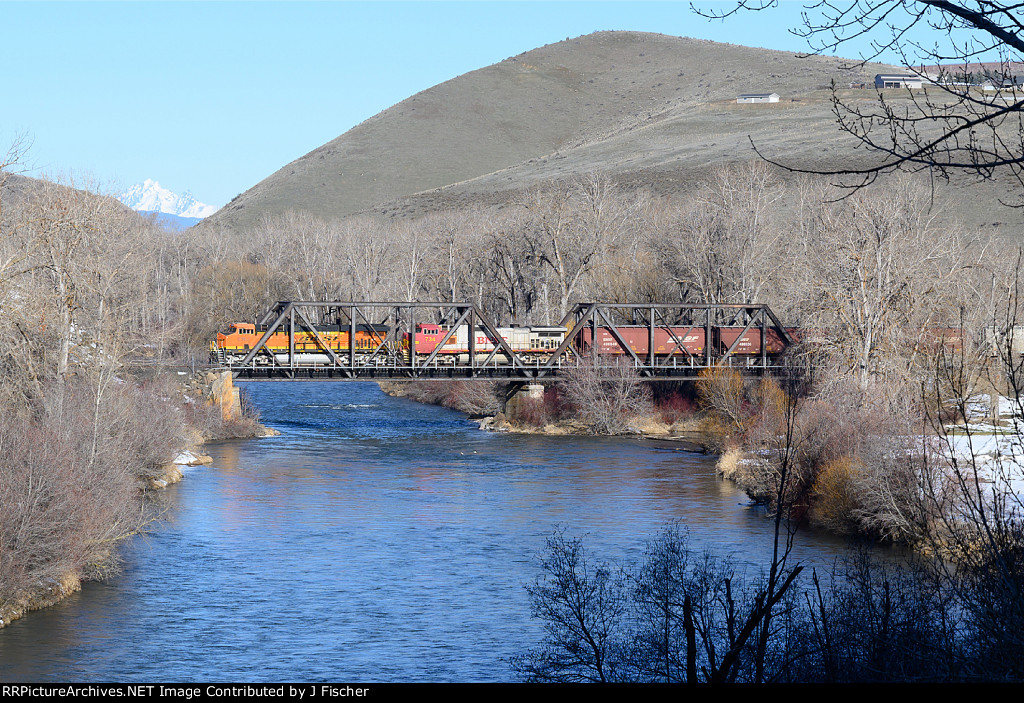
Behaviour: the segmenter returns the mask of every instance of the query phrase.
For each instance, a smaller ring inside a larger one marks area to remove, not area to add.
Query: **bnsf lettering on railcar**
[[[654,329],[654,355],[673,355],[696,356],[704,352],[705,341],[705,332],[703,328],[689,327],[663,328],[659,327]],[[644,326],[618,326],[615,331],[629,347],[631,351],[639,356],[647,356],[650,350],[650,329]],[[609,329],[604,327],[597,327],[597,352],[603,354],[620,354],[625,353]],[[592,336],[590,329],[584,329],[580,336],[581,346],[584,350],[590,348]]]

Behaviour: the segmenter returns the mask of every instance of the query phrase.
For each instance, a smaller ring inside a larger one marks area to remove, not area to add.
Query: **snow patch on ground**
[[[991,414],[992,405],[988,397],[975,397],[968,402],[968,411],[971,415],[965,425],[950,425],[946,427],[948,448],[941,451],[949,459],[955,460],[960,467],[970,467],[966,474],[973,474],[972,462],[977,468],[978,482],[986,492],[1008,493],[1024,499],[1024,420],[1021,416],[1021,406],[1014,398],[998,397],[999,425],[993,424]]]
[[[174,459],[172,463],[181,466],[197,466],[211,463],[212,461],[211,457],[204,455],[198,455],[190,451],[182,451]]]

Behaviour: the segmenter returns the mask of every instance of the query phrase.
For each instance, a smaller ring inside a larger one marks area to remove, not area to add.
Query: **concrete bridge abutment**
[[[505,398],[504,411],[505,416],[511,421],[515,421],[520,417],[524,407],[534,403],[543,401],[545,386],[539,383],[526,382],[528,383],[515,383],[511,385]]]

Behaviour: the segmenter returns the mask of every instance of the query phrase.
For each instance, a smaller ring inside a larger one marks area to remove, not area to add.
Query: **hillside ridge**
[[[578,169],[622,173],[632,157],[626,153],[604,153],[600,145],[617,144],[642,153],[646,148],[622,138],[645,126],[662,124],[678,131],[680,118],[699,112],[699,107],[733,99],[741,92],[771,90],[789,99],[826,86],[834,78],[862,79],[873,70],[869,65],[850,74],[842,70],[846,60],[828,57],[801,58],[792,53],[641,32],[600,32],[539,47],[451,79],[420,92],[371,117],[336,138],[288,164],[231,201],[206,223],[234,229],[253,225],[260,217],[300,209],[329,220],[368,210],[388,210],[390,204],[456,184],[474,183],[485,188],[506,189],[508,182],[496,183],[494,175],[511,172],[534,181],[529,165],[575,152],[586,156]],[[566,175],[567,169],[554,170],[552,176]]]

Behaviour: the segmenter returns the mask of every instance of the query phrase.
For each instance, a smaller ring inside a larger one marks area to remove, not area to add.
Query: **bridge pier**
[[[504,410],[505,417],[512,421],[518,419],[524,405],[543,400],[545,388],[543,384],[531,382],[520,382],[511,384],[505,399]]]
[[[242,414],[240,401],[239,388],[233,384],[233,373],[229,370],[217,374],[207,373],[206,380],[210,390],[210,404],[219,406],[222,417],[225,422],[241,418]]]

